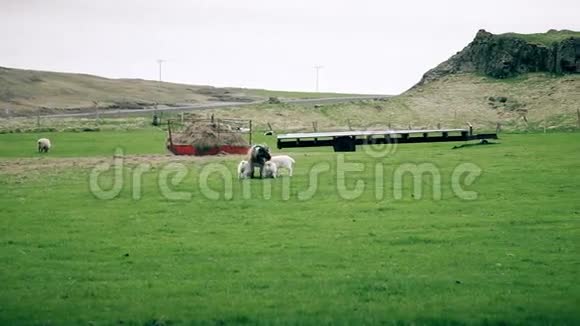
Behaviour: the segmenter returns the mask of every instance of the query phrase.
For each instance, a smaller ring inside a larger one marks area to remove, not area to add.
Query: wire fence
[[[501,132],[540,132],[580,130],[580,108],[574,112],[564,112],[559,114],[543,115],[536,114],[532,117],[525,113],[499,119],[495,121],[475,118],[465,113],[455,113],[448,119],[437,120],[433,117],[424,117],[420,116],[412,118],[402,115],[393,115],[384,117],[370,116],[366,118],[335,118],[331,115],[320,120],[309,118],[289,120],[282,118],[275,120],[270,120],[271,116],[265,115],[257,119],[253,117],[252,131],[259,132],[275,133],[293,131],[315,131],[387,129],[393,130],[410,129],[464,128],[471,123],[475,129],[479,130]],[[103,114],[96,110],[94,114],[79,116],[34,115],[25,117],[19,116],[0,116],[0,133],[49,132],[71,131],[75,132],[90,131],[140,129],[156,125],[160,128],[166,129],[168,119],[182,124],[193,119],[210,119],[212,113],[207,111],[202,113],[196,112],[152,112],[128,115],[123,113],[115,114]],[[223,118],[219,119],[225,124],[235,125],[237,121],[245,121],[242,119]]]
[[[179,113],[153,112],[126,115],[125,113],[109,114],[102,114],[97,111],[93,114],[89,115],[84,114],[75,116],[45,115],[38,114],[31,116],[4,116],[0,117],[0,133],[48,132],[53,132],[70,131],[75,132],[109,130],[121,130],[138,129],[156,126],[161,128],[165,128],[167,119],[177,118],[186,119],[192,114],[184,112]]]

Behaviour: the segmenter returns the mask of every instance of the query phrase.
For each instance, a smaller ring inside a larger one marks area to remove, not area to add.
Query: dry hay
[[[241,133],[230,126],[226,124],[206,121],[191,121],[182,132],[175,133],[173,137],[173,142],[176,144],[183,144],[192,145],[198,148],[211,148],[225,145],[238,146],[247,146],[248,142],[244,138]]]

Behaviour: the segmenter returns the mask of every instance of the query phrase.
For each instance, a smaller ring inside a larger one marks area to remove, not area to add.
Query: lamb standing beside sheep
[[[260,169],[260,177],[267,178],[275,178],[280,175],[281,169],[287,169],[289,176],[293,176],[293,165],[295,164],[295,160],[291,157],[287,155],[279,155],[275,156],[271,156],[270,159],[265,161]],[[237,171],[239,179],[251,178],[253,173],[253,168],[254,168],[250,162],[246,160],[242,160],[238,165]],[[251,154],[248,156],[250,157],[253,155]],[[252,153],[251,149],[250,153]]]
[[[264,163],[263,172],[262,178],[275,178],[278,176],[277,165],[272,162],[268,161]],[[239,180],[240,179],[244,179],[249,177],[250,172],[248,171],[250,168],[249,162],[245,160],[242,160],[239,164],[237,171]]]
[[[270,161],[266,161],[264,165],[264,172],[263,177],[266,178],[276,178],[278,173],[276,164]]]
[[[49,139],[45,138],[40,138],[42,139],[38,139],[37,143],[38,147],[38,152],[41,153],[46,153],[50,150],[51,146],[51,142]]]
[[[250,172],[246,170],[249,169],[249,165],[248,161],[244,160],[242,160],[238,165],[237,171],[239,180],[247,177],[249,173]]]
[[[272,156],[270,160],[268,161],[274,163],[276,166],[278,175],[280,175],[280,168],[284,168],[288,170],[289,176],[293,176],[293,166],[295,162],[295,160],[291,157],[287,155],[275,155],[277,156]]]

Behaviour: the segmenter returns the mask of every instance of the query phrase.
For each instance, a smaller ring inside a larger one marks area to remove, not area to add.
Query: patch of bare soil
[[[31,172],[45,171],[51,173],[73,168],[84,169],[90,169],[102,163],[113,163],[116,157],[87,157],[65,158],[50,158],[42,157],[40,158],[26,158],[18,159],[0,160],[0,175],[14,175],[23,174]],[[204,157],[190,156],[177,156],[169,154],[167,155],[127,155],[117,158],[122,160],[124,166],[133,166],[143,163],[147,163],[154,167],[173,162],[181,162],[204,163],[223,159],[223,157],[217,156],[208,156]],[[234,155],[227,155],[230,157],[237,157]]]

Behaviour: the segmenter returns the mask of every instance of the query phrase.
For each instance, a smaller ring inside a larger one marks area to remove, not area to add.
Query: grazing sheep
[[[41,153],[43,152],[46,153],[50,150],[51,146],[51,143],[49,139],[45,138],[41,138],[40,140],[39,138],[37,142],[38,146],[38,152]]]
[[[275,155],[277,156],[272,156],[269,162],[271,162],[275,164],[277,168],[278,176],[281,168],[284,168],[288,170],[289,176],[292,176],[293,172],[293,165],[295,164],[295,160],[291,157],[287,155]]]
[[[241,160],[239,164],[237,170],[239,179],[242,179],[248,177],[249,173],[249,169],[250,167],[247,160]]]
[[[264,145],[253,145],[249,150],[247,160],[250,167],[246,173],[246,177],[254,178],[254,168],[259,166],[260,170],[260,178],[263,178],[264,166],[265,162],[270,160],[271,156],[268,147]]]
[[[277,172],[277,165],[272,162],[268,161],[264,163],[264,168],[263,177],[266,178],[276,178],[278,173]]]

